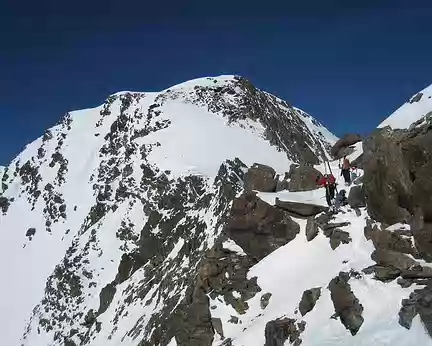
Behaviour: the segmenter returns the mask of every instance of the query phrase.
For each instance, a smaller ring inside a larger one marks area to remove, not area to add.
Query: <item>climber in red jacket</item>
[[[331,206],[332,204],[332,200],[334,199],[335,195],[336,185],[336,181],[335,177],[331,174],[326,174],[320,178],[320,176],[317,176],[316,179],[317,184],[326,188],[326,200],[328,205]]]

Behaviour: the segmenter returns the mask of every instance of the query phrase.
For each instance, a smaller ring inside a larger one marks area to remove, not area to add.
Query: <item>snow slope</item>
[[[419,93],[413,96],[409,101],[404,104],[393,113],[381,123],[378,127],[381,128],[386,126],[390,126],[394,129],[406,129],[410,127],[410,125],[426,116],[430,112],[432,111],[432,84],[424,89]],[[420,99],[416,101],[417,96],[422,94]]]
[[[302,151],[295,145],[303,139],[308,149],[324,151],[336,138],[322,126],[322,134],[316,137],[319,125],[312,123],[310,118],[298,117],[290,107],[232,76],[202,78],[177,85],[158,93],[141,93],[121,92],[111,96],[100,107],[67,113],[59,123],[26,147],[6,169],[2,196],[11,203],[0,217],[0,269],[7,284],[2,286],[0,297],[0,344],[40,346],[69,344],[114,345],[137,345],[139,341],[155,334],[155,323],[167,336],[172,333],[162,317],[171,315],[170,304],[179,303],[184,298],[201,256],[220,234],[223,216],[227,211],[233,196],[225,197],[226,185],[235,187],[245,169],[238,159],[248,166],[256,162],[272,166],[281,173],[286,172],[292,162],[302,158]],[[290,124],[285,138],[268,138],[271,131],[279,130],[280,123]],[[136,264],[124,274],[128,259]],[[290,131],[295,132],[295,141],[290,142]],[[255,105],[253,109],[243,106],[249,102]]]

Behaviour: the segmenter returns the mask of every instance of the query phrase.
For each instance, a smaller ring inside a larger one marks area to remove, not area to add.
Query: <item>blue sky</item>
[[[347,132],[367,133],[412,95],[432,82],[431,10],[427,1],[419,0],[409,7],[409,1],[362,1],[362,9],[352,1],[303,1],[298,5],[289,5],[290,1],[218,1],[214,2],[194,1],[77,1],[70,2],[42,0],[38,2],[25,0],[20,2],[3,0],[0,10],[0,164],[7,164],[26,144],[39,136],[67,111],[99,105],[110,94],[121,90],[156,91],[192,78],[225,74],[238,74],[247,78],[260,88],[271,92],[308,112],[324,123],[339,136]]]

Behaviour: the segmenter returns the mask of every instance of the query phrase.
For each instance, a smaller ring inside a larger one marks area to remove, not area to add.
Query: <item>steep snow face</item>
[[[406,129],[410,127],[413,123],[418,123],[415,125],[418,125],[428,118],[432,117],[432,84],[415,95],[411,97],[409,101],[404,104],[399,108],[378,126],[380,128],[387,126],[389,126],[395,129]]]
[[[177,340],[186,340],[196,312],[184,315],[192,301],[201,299],[194,289],[194,277],[203,255],[219,238],[232,200],[241,190],[244,170],[255,162],[271,165],[283,174],[292,162],[306,161],[318,164],[335,138],[309,117],[301,115],[280,99],[258,90],[242,78],[223,76],[195,80],[178,85],[159,93],[139,93],[123,92],[110,96],[101,107],[68,113],[52,128],[32,143],[6,168],[2,177],[2,214],[0,220],[0,270],[8,285],[2,285],[0,297],[0,344],[32,346],[61,345],[133,345],[168,344],[176,333]]]

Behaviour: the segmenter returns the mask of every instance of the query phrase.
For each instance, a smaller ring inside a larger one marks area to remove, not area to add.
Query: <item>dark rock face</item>
[[[313,309],[317,301],[321,295],[321,287],[316,287],[318,288],[314,288],[304,291],[299,305],[299,310],[302,316],[306,315],[309,312]]]
[[[342,157],[344,155],[350,154],[347,150],[347,148],[361,141],[362,140],[360,135],[356,134],[347,134],[344,136],[336,142],[334,146],[332,147],[330,152],[333,157],[337,159]]]
[[[305,230],[307,241],[311,241],[312,240],[317,236],[319,231],[317,222],[316,221],[314,217],[310,217],[307,219],[306,230]]]
[[[370,274],[374,273],[374,278],[376,279],[384,282],[391,281],[399,277],[401,272],[400,270],[391,266],[389,266],[373,265],[362,270],[366,274]]]
[[[244,176],[244,186],[246,191],[251,191],[256,190],[264,192],[276,192],[277,181],[275,178],[275,170],[271,167],[255,163],[247,172]]]
[[[391,266],[401,271],[406,270],[415,265],[416,265],[416,261],[404,254],[395,251],[378,249],[371,254],[371,258],[381,266]]]
[[[410,178],[409,170],[405,167],[402,150],[398,143],[399,137],[388,128],[384,128],[376,131],[369,137],[363,141],[364,159],[364,187],[369,213],[375,220],[392,224],[410,219],[410,210],[412,203],[412,182]]]
[[[348,197],[348,204],[353,208],[359,208],[366,207],[366,203],[364,191],[363,186],[352,186],[350,190]]]
[[[226,234],[232,239],[250,256],[255,259],[260,260],[281,246],[285,245],[296,237],[300,230],[300,226],[295,222],[291,218],[287,213],[280,209],[270,205],[263,201],[253,194],[246,194],[233,201],[231,215],[225,230]]]
[[[331,297],[335,310],[335,317],[339,317],[343,325],[350,331],[352,335],[356,335],[364,320],[362,316],[363,307],[353,293],[348,282],[350,277],[351,276],[347,273],[340,272],[338,276],[331,280],[328,287],[331,293]]]
[[[271,298],[272,294],[268,292],[269,293],[266,293],[261,296],[260,302],[260,306],[263,310],[264,309],[268,306],[270,298]]]
[[[297,346],[301,344],[300,336],[301,332],[296,324],[294,319],[286,318],[273,320],[267,323],[265,329],[265,342],[264,346],[283,346],[288,339],[289,343]],[[304,325],[301,326],[304,328]]]
[[[413,246],[411,241],[398,234],[398,233],[386,230],[381,230],[376,227],[369,231],[369,237],[373,242],[376,249],[389,250],[402,253],[409,254],[413,255],[415,257],[419,257],[417,250]]]
[[[328,207],[318,205],[302,203],[295,202],[281,201],[277,197],[275,203],[277,207],[286,211],[290,214],[296,217],[307,217],[314,216],[322,212],[328,211]]]
[[[412,103],[410,104],[420,101],[423,95],[423,93],[419,92],[421,93],[418,93],[412,97],[409,101],[409,103]]]
[[[333,250],[335,250],[341,243],[346,244],[348,244],[352,240],[349,233],[345,231],[341,230],[337,228],[326,228],[328,229],[324,229],[324,235],[328,238],[330,239],[330,245]]]
[[[312,190],[316,188],[316,177],[321,177],[322,176],[321,172],[320,172],[310,165],[301,164],[300,166],[296,166],[290,169],[290,180],[288,183],[288,191],[307,191]]]
[[[416,246],[422,258],[429,262],[432,262],[432,223],[425,223],[421,229],[414,229],[412,230]]]
[[[399,312],[399,324],[407,329],[411,328],[413,318],[418,314],[419,314],[425,328],[430,336],[432,337],[432,290],[429,286],[424,288],[415,290],[410,294],[409,299],[402,299],[402,307]]]

